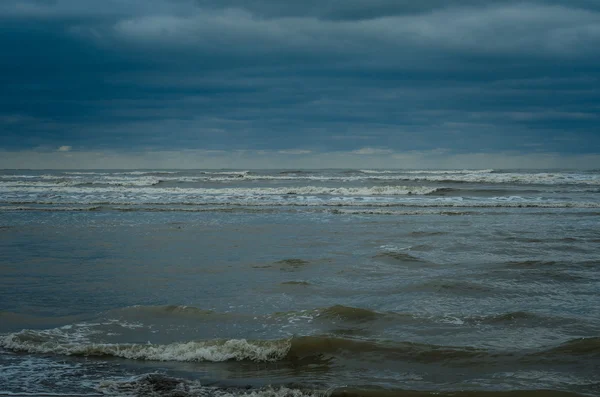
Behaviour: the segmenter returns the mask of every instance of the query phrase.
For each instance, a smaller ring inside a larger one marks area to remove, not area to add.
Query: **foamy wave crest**
[[[480,183],[503,184],[512,184],[521,185],[525,184],[542,185],[600,185],[600,175],[590,174],[550,173],[479,173],[475,172],[463,173],[454,173],[446,174],[439,172],[430,174],[419,171],[413,175],[407,174],[401,176],[400,180],[454,183]]]
[[[241,177],[248,176],[251,172],[246,170],[244,171],[207,171],[203,172],[204,174],[211,175],[222,175],[237,176]]]
[[[298,384],[283,386],[269,386],[257,388],[224,387],[204,386],[199,381],[172,377],[161,373],[151,373],[118,380],[105,380],[96,389],[104,395],[129,397],[134,396],[153,396],[190,397],[393,397],[426,397],[430,396],[443,397],[470,397],[474,396],[489,397],[507,397],[511,396],[534,397],[579,397],[583,395],[573,392],[539,389],[493,390],[421,390],[395,389],[376,387],[364,387],[355,386],[333,387],[326,390],[314,389],[314,385],[303,387]],[[572,382],[575,378],[562,376],[558,378]],[[539,377],[543,372],[537,371],[534,376]],[[413,375],[410,379],[421,379],[421,377]],[[510,373],[510,377],[517,376],[520,373]],[[552,373],[552,378],[556,380],[557,373]]]
[[[50,208],[20,206],[0,206],[0,212],[5,211],[30,211],[53,212],[79,212],[94,211],[100,209],[100,206],[82,207],[54,207]]]
[[[440,174],[444,175],[455,174],[489,174],[495,171],[492,169],[483,169],[481,170],[417,170],[405,171],[402,173],[411,174]]]
[[[64,172],[64,174],[69,175],[108,175],[111,173],[105,172],[92,172],[76,171],[72,171],[70,172]]]
[[[223,196],[230,195],[239,196],[314,195],[359,196],[381,196],[404,195],[426,195],[436,192],[439,188],[418,186],[382,186],[360,187],[326,187],[314,186],[292,187],[257,188],[180,188],[176,187],[166,188],[145,188],[127,189],[127,184],[114,182],[106,185],[119,185],[119,187],[113,186],[100,187],[72,186],[64,186],[56,185],[52,191],[68,193],[106,193],[113,192],[117,193],[156,194],[197,194],[214,196],[218,195]],[[20,187],[0,186],[0,191],[7,192],[46,192],[47,188],[32,186]]]
[[[336,209],[331,210],[331,214],[352,215],[380,215],[403,216],[435,215],[457,216],[466,215],[475,215],[480,214],[480,212],[474,211],[452,211],[444,210],[446,211],[434,210],[411,210],[407,211],[382,209]]]
[[[331,392],[306,389],[291,388],[283,386],[275,387],[270,386],[254,389],[230,387],[226,388],[221,388],[210,386],[204,386],[198,381],[172,377],[158,373],[151,373],[120,380],[108,380],[101,383],[97,389],[105,395],[124,396],[166,396],[189,397],[308,397],[329,396]]]
[[[359,170],[360,173],[369,174],[390,174],[399,173],[402,171],[384,170],[376,170],[363,169]]]
[[[126,177],[111,176],[84,177],[82,176],[71,177],[53,176],[44,176],[40,177],[41,180],[30,179],[24,180],[13,180],[0,182],[0,187],[15,188],[21,187],[50,188],[57,188],[75,186],[94,186],[103,185],[125,187],[138,187],[153,186],[159,184],[162,180],[152,176]]]
[[[300,359],[322,360],[323,355],[332,356],[379,352],[389,358],[404,359],[409,358],[416,361],[461,360],[468,358],[475,358],[486,352],[475,349],[446,347],[405,342],[381,344],[375,341],[347,339],[327,336],[306,336],[275,340],[220,339],[164,344],[122,344],[92,343],[84,337],[76,340],[66,339],[61,329],[41,331],[26,330],[0,337],[0,347],[14,351],[41,354],[50,354],[74,356],[108,356],[135,360],[197,362],[251,361],[256,362],[296,361]],[[324,316],[346,318],[353,321],[369,321],[370,316],[378,316],[359,309],[345,308],[335,308],[322,311]]]
[[[219,339],[203,341],[195,341],[162,345],[154,344],[123,344],[89,343],[70,340],[60,335],[56,336],[43,331],[24,330],[20,332],[7,335],[0,339],[0,346],[14,351],[42,354],[53,354],[79,356],[110,356],[138,360],[167,361],[179,361],[190,362],[199,361],[220,362],[232,360],[265,362],[281,360],[286,356],[291,347],[290,339],[278,340],[250,341],[243,339]]]
[[[146,171],[138,171],[118,172],[117,172],[113,174],[120,175],[163,175],[176,174],[179,172],[177,171],[173,171],[153,170],[150,170]]]
[[[371,170],[368,169],[364,170],[359,170],[359,172],[366,174],[440,174],[444,175],[459,174],[488,174],[494,172],[494,169],[472,170]]]
[[[152,186],[157,185],[161,180],[157,178],[152,176],[142,176],[133,178],[131,177],[104,177],[89,181],[84,180],[71,183],[74,185],[103,185],[126,186]]]

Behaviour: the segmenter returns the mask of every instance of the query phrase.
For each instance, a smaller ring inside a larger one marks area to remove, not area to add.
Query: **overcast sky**
[[[600,168],[600,0],[463,0],[58,0],[0,0],[0,168],[229,167],[372,167],[447,168],[571,167]]]

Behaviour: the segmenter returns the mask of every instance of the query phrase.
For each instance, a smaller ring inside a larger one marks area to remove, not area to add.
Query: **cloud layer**
[[[586,158],[592,168],[600,147],[600,4],[596,1],[464,1],[434,0],[426,2],[379,0],[318,1],[230,0],[217,1],[199,0],[6,0],[0,4],[0,44],[8,51],[0,60],[0,149],[16,154],[73,155],[79,152],[120,154],[193,151],[225,151],[233,160],[240,151],[278,153],[276,157],[336,154],[386,156],[420,152],[425,165],[427,153],[443,153],[448,158],[513,153],[534,158]]]

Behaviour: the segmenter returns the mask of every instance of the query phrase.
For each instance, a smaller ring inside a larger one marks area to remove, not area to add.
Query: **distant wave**
[[[442,174],[446,175],[450,174],[487,174],[495,172],[493,169],[484,169],[482,170],[359,170],[359,172],[367,174]]]
[[[100,206],[80,207],[45,207],[47,208],[39,207],[15,206],[0,206],[0,211],[29,211],[52,212],[78,212],[95,211],[101,208]]]
[[[67,184],[81,182],[115,184],[119,183],[143,186],[148,184],[151,178],[168,181],[179,182],[220,182],[229,183],[259,181],[326,181],[349,182],[381,181],[396,182],[402,181],[452,183],[475,183],[511,185],[585,185],[600,186],[600,175],[595,173],[581,172],[499,172],[492,170],[365,170],[343,171],[312,171],[300,170],[272,172],[253,172],[246,170],[242,171],[197,171],[193,172],[173,171],[90,172],[71,172],[37,175],[18,174],[12,175],[1,175],[0,179],[4,181],[61,181]]]
[[[195,202],[148,202],[92,201],[79,203],[70,201],[53,203],[45,201],[22,201],[1,203],[0,211],[41,211],[50,212],[107,210],[129,212],[258,212],[265,213],[286,211],[293,212],[329,213],[339,215],[382,215],[397,216],[430,215],[456,216],[485,214],[484,209],[511,209],[518,208],[541,209],[600,209],[600,203],[458,203],[407,203],[399,202],[393,203],[381,202],[347,201],[343,202],[319,201],[254,201],[241,199],[234,201],[230,200]],[[600,212],[591,212],[587,215],[598,215]],[[73,206],[76,204],[83,204],[86,206]]]
[[[434,215],[451,216],[474,215],[482,214],[481,212],[475,211],[463,211],[433,210],[409,210],[405,211],[401,210],[377,209],[334,209],[330,211],[334,214],[351,215],[378,215],[401,216],[419,216]]]
[[[63,172],[63,174],[70,175],[167,175],[180,173],[182,171],[175,171],[153,170],[148,170],[146,171],[116,171],[110,172],[102,171],[104,172],[82,171],[69,171]]]
[[[180,188],[176,187],[168,188],[136,189],[127,190],[109,186],[101,188],[97,187],[67,186],[56,185],[53,190],[68,193],[97,193],[114,192],[148,193],[155,194],[182,193],[212,195],[236,195],[240,196],[263,195],[331,195],[354,196],[399,195],[424,195],[435,192],[437,188],[418,186],[382,186],[360,187],[330,187],[312,186],[248,188]],[[47,186],[26,186],[20,187],[0,185],[0,191],[42,192],[47,191]],[[113,181],[112,185],[122,185],[121,181],[117,182]],[[158,180],[151,183],[156,184]]]

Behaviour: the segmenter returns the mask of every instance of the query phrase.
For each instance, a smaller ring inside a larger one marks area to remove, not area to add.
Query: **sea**
[[[600,396],[600,170],[426,170],[328,169],[308,170],[0,170],[0,396],[203,396],[291,397],[314,396],[351,397]]]

